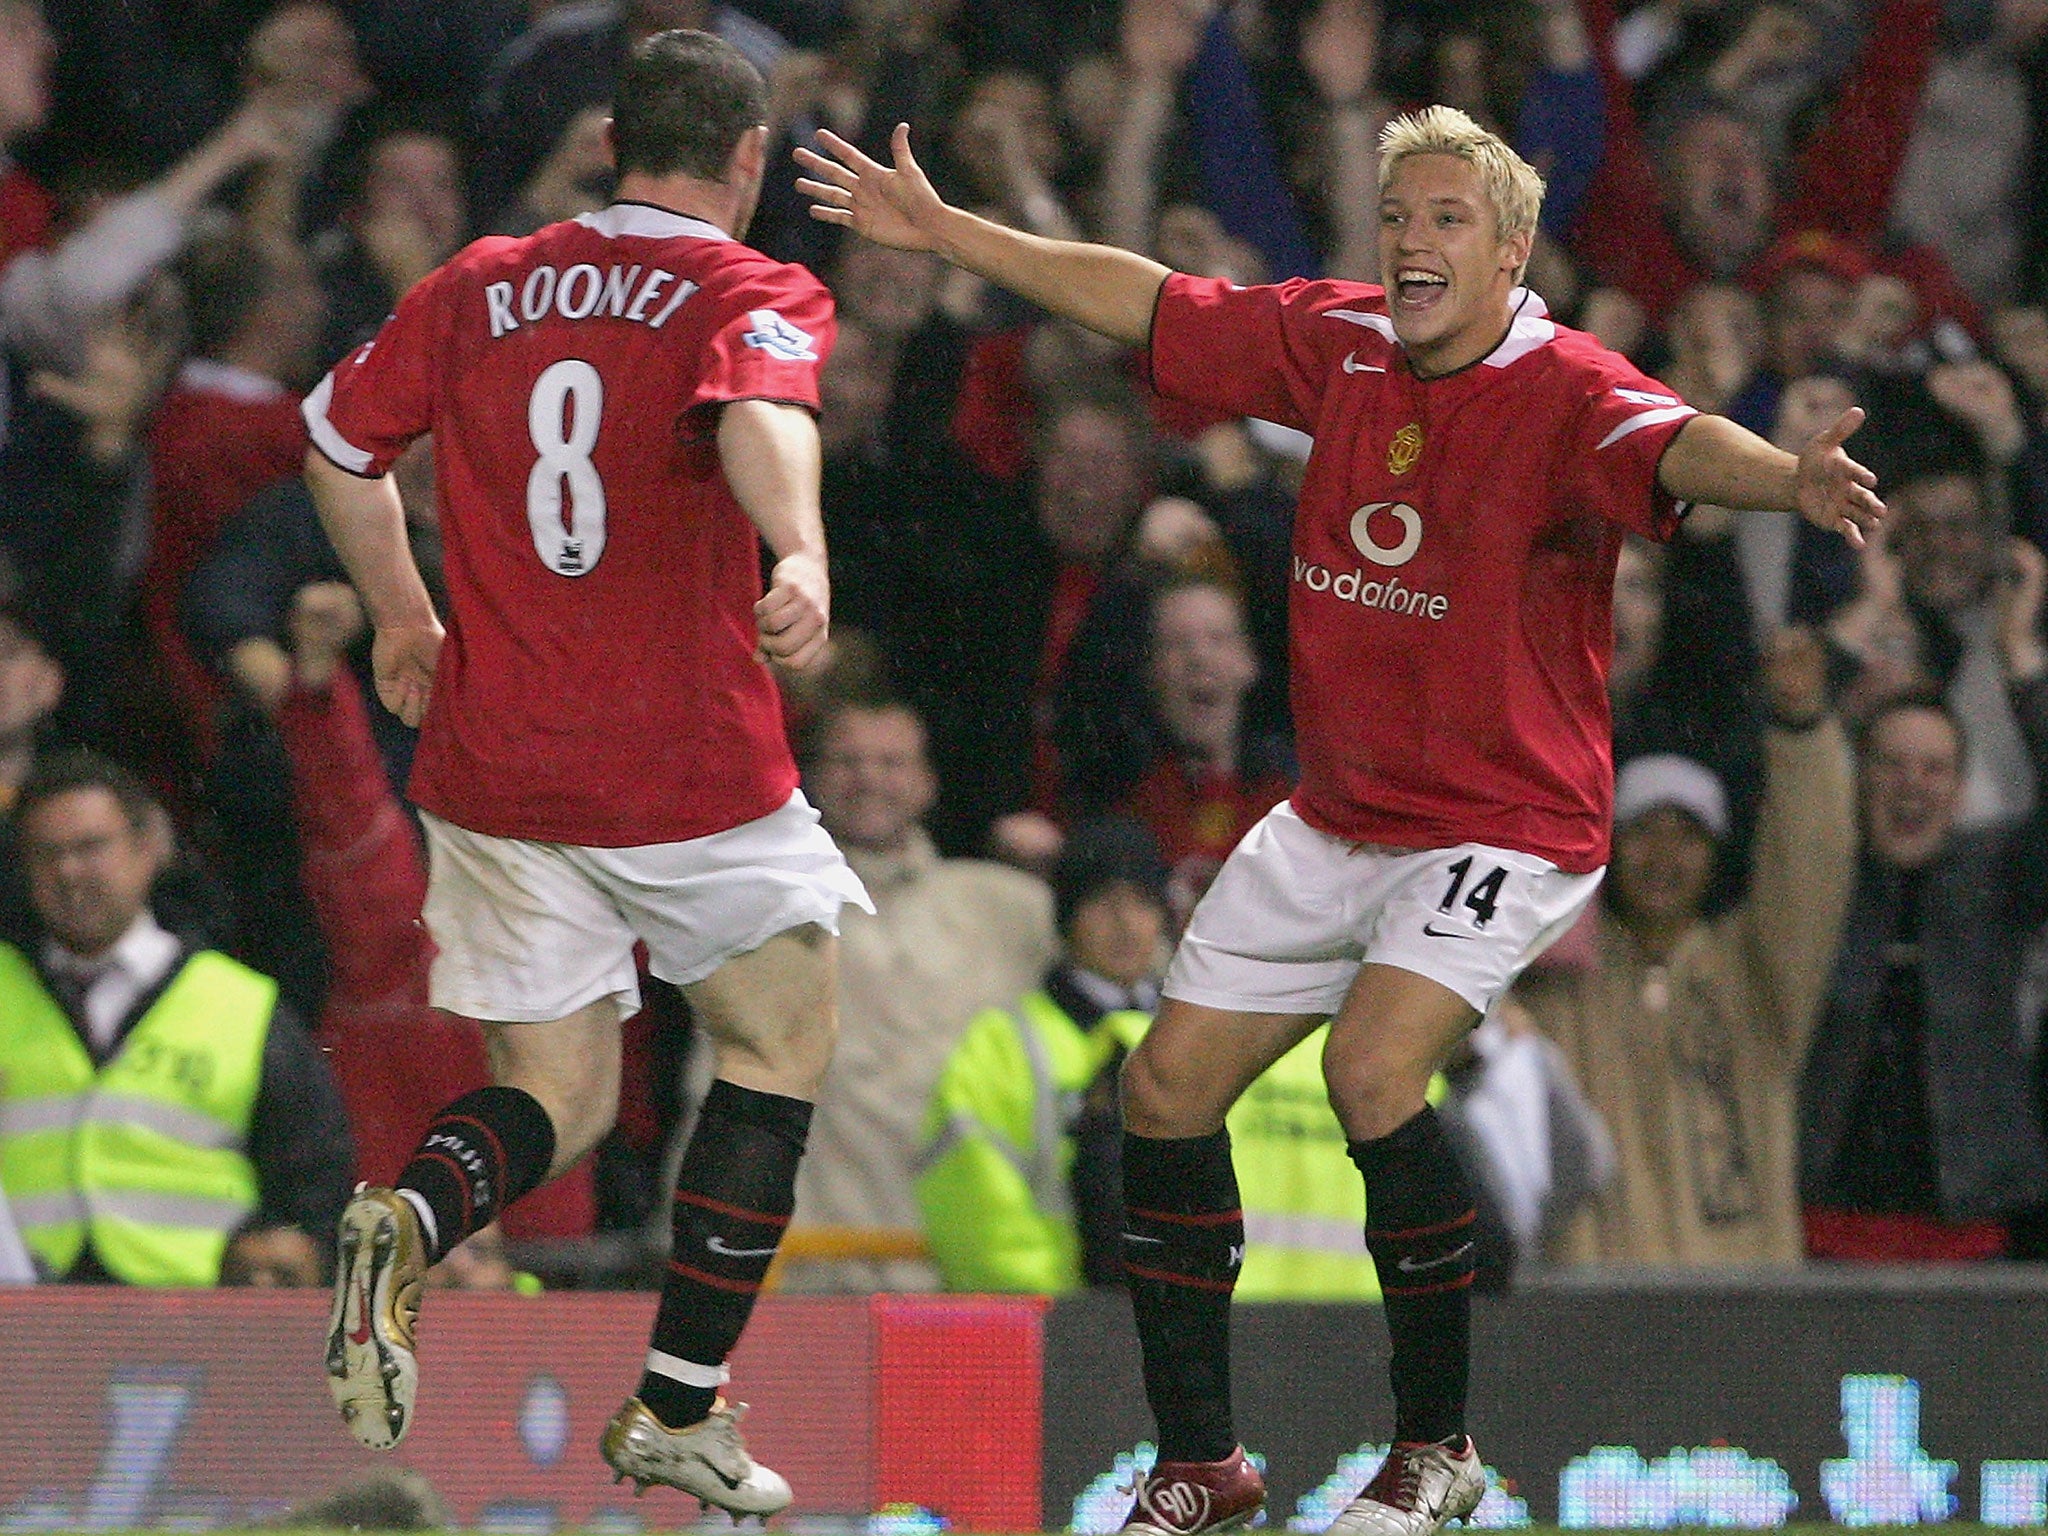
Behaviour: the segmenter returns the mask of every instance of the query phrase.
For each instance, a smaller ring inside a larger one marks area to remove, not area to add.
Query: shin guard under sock
[[[1366,1242],[1378,1270],[1392,1345],[1391,1376],[1396,1408],[1395,1441],[1406,1443],[1438,1441],[1464,1432],[1470,1349],[1470,1289],[1474,1273],[1474,1200],[1455,1152],[1434,1110],[1427,1107],[1384,1138],[1352,1143],[1349,1150],[1366,1183]]]
[[[496,1218],[511,1203],[544,1181],[554,1155],[557,1139],[551,1119],[539,1101],[522,1089],[493,1085],[467,1093],[445,1107],[427,1129],[395,1187],[420,1212],[430,1260],[436,1260]]]
[[[793,1210],[795,1177],[812,1117],[810,1102],[743,1088],[722,1079],[712,1083],[679,1170],[672,1218],[673,1245],[639,1395],[646,1407],[672,1429],[696,1423],[707,1415],[725,1376],[724,1362],[741,1334]]]
[[[1231,1295],[1243,1257],[1244,1228],[1227,1131],[1201,1137],[1164,1140],[1125,1134],[1122,1169],[1126,1218],[1121,1248],[1143,1355],[1146,1394],[1158,1425],[1158,1460],[1212,1462],[1227,1458],[1236,1446],[1230,1399],[1229,1322]]]

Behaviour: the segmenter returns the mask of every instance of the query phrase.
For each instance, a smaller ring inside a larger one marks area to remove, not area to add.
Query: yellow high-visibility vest
[[[0,943],[0,1179],[27,1247],[56,1275],[69,1273],[89,1243],[108,1272],[129,1285],[208,1286],[217,1283],[226,1241],[258,1207],[258,1182],[246,1148],[277,991],[275,982],[214,951],[193,953],[103,1066],[96,1067],[73,1026],[24,956]]]

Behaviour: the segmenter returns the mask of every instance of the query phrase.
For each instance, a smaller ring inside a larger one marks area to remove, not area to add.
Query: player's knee
[[[1204,1088],[1207,1078],[1196,1063],[1174,1059],[1164,1051],[1149,1050],[1142,1044],[1124,1063],[1121,1076],[1121,1094],[1126,1128],[1134,1134],[1159,1138],[1175,1138],[1210,1134],[1221,1122],[1221,1112],[1209,1104]]]
[[[1325,1053],[1324,1070],[1330,1104],[1350,1141],[1374,1140],[1391,1133],[1425,1107],[1429,1077],[1427,1070],[1419,1071],[1410,1064],[1362,1053],[1340,1055]]]

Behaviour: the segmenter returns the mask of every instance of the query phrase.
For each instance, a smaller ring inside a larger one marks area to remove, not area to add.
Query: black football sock
[[[1125,1134],[1122,1170],[1126,1220],[1121,1249],[1143,1356],[1145,1392],[1158,1424],[1158,1461],[1214,1462],[1229,1456],[1237,1444],[1232,1421],[1229,1349],[1230,1300],[1243,1254],[1244,1226],[1227,1131],[1206,1136],[1168,1140]]]
[[[545,1180],[556,1149],[556,1132],[541,1102],[520,1088],[494,1085],[471,1091],[447,1105],[429,1126],[394,1188],[413,1197],[415,1211],[425,1207],[423,1223],[430,1259],[436,1260],[496,1218],[507,1206]]]
[[[673,1245],[638,1397],[668,1427],[681,1428],[705,1419],[725,1378],[725,1360],[741,1335],[793,1209],[795,1175],[807,1138],[813,1107],[808,1101],[742,1088],[722,1079],[712,1083],[679,1170],[672,1220]]]
[[[1392,1345],[1391,1378],[1396,1407],[1395,1440],[1406,1444],[1437,1441],[1464,1434],[1470,1350],[1470,1289],[1474,1274],[1474,1201],[1454,1149],[1433,1109],[1427,1108],[1385,1137],[1350,1144],[1350,1155],[1366,1179],[1367,1245],[1378,1270]]]

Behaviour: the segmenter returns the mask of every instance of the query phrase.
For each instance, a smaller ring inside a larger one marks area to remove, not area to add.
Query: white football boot
[[[1471,1516],[1483,1499],[1487,1486],[1484,1468],[1468,1435],[1447,1442],[1395,1445],[1374,1477],[1328,1528],[1328,1536],[1432,1536],[1449,1522]]]

